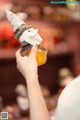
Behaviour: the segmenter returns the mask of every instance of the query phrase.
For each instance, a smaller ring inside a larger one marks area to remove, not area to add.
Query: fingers
[[[34,44],[32,48],[29,56],[36,57],[37,51],[37,46],[35,45]],[[21,48],[16,52],[15,56],[16,54],[16,59],[22,58],[21,54],[20,51],[21,53]],[[28,56],[24,56],[24,58],[26,57]]]
[[[37,45],[33,45],[32,49],[31,50],[30,56],[32,56],[36,57],[37,51]]]
[[[22,58],[20,51],[21,53],[21,48],[16,52],[15,56],[16,54],[16,59],[20,58],[21,56]]]

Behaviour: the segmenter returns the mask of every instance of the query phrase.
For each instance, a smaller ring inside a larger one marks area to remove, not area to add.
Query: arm
[[[37,67],[36,56],[37,48],[38,47],[34,46],[33,47],[29,56],[28,58],[27,56],[23,57],[20,55],[20,50],[16,52],[16,55],[17,67],[24,77],[26,81],[27,85],[28,94],[30,109],[30,114],[31,120],[50,120],[47,108],[46,109],[46,105],[41,91],[38,80],[38,72]]]

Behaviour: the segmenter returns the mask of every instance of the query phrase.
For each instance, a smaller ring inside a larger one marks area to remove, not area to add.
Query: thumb
[[[21,48],[15,53],[16,59],[17,59],[21,57],[22,57],[20,51],[21,53]]]
[[[32,49],[31,50],[30,56],[32,56],[36,57],[37,51],[37,45],[33,45]]]

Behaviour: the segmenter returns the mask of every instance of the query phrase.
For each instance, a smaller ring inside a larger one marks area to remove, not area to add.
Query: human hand
[[[36,56],[37,50],[37,46],[34,45],[31,50],[30,54],[27,58],[27,56],[22,57],[20,53],[21,51],[21,49],[19,49],[16,53],[16,57],[17,67],[18,69],[24,77],[25,78],[31,79],[29,78],[34,77],[37,75],[37,65]]]

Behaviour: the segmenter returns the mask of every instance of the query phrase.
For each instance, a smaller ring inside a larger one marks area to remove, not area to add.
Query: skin
[[[33,47],[29,56],[30,57],[24,56],[26,57],[22,57],[20,53],[21,49],[16,52],[16,57],[17,67],[18,69],[24,77],[26,81],[27,85],[28,96],[29,100],[30,112],[30,119],[33,120],[50,120],[49,114],[47,109],[46,106],[42,93],[40,87],[38,79],[38,68],[36,58],[37,48],[38,47],[34,46]],[[55,119],[58,120],[80,120],[80,76],[79,76],[68,85],[67,86],[63,91],[60,96],[58,101],[58,105],[57,107]],[[53,117],[52,119],[54,120]]]
[[[17,67],[20,72],[24,77],[26,81],[27,87],[28,95],[30,110],[30,119],[33,120],[50,120],[49,114],[44,100],[40,87],[38,79],[38,68],[36,58],[37,48],[38,47],[34,45],[32,48],[30,55],[27,57],[28,56],[22,57],[20,53],[21,49],[19,49],[16,53],[16,59]]]

